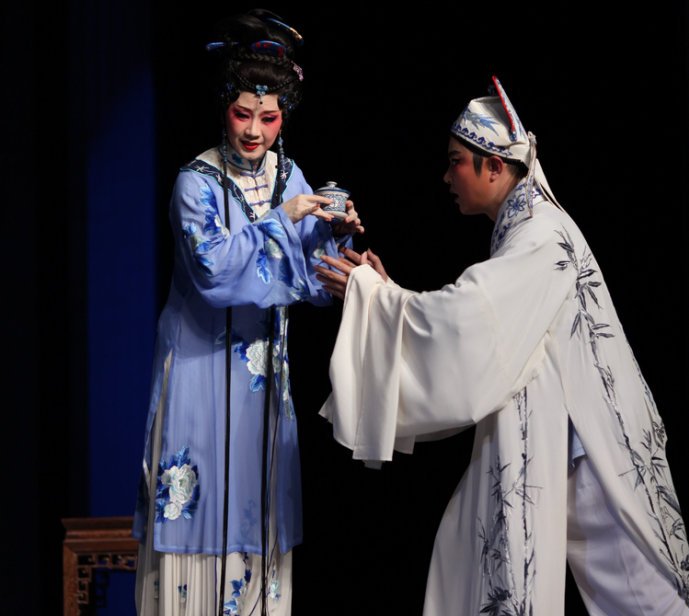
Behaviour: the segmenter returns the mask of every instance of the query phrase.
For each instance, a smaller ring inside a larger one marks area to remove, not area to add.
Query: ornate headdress
[[[239,97],[241,91],[255,93],[261,100],[266,94],[277,93],[279,105],[283,111],[283,116],[287,117],[300,101],[303,72],[293,59],[295,48],[303,44],[303,38],[296,29],[288,25],[272,12],[261,9],[254,9],[244,14],[236,16],[224,24],[224,33],[221,39],[207,44],[206,50],[219,54],[223,67],[222,72],[223,80],[220,95],[224,110]],[[287,179],[287,160],[284,153],[283,140],[281,131],[277,139],[278,171],[278,182],[273,193],[272,208],[280,204]],[[219,149],[224,166],[228,163],[227,125]]]
[[[451,127],[450,131],[452,135],[488,155],[496,155],[510,162],[523,163],[528,169],[526,184],[528,205],[531,211],[534,183],[549,201],[560,207],[549,186],[537,157],[536,138],[534,134],[526,131],[503,87],[497,77],[493,76],[492,79],[496,95],[472,99]]]
[[[294,47],[303,44],[303,38],[298,31],[265,11],[251,16],[264,26],[261,38],[251,39],[251,28],[237,36],[231,32],[225,35],[224,39],[206,44],[207,51],[219,51],[224,55],[225,68],[224,72],[225,78],[221,95],[224,104],[228,104],[237,98],[241,90],[254,93],[261,98],[269,93],[280,92],[279,103],[287,114],[297,105],[300,99],[300,84],[303,80],[303,70],[292,58]],[[242,68],[248,65],[260,65],[273,66],[282,75],[280,79],[270,79],[268,83],[257,83],[248,78]],[[273,30],[273,38],[265,38],[266,34],[271,37],[270,30]]]

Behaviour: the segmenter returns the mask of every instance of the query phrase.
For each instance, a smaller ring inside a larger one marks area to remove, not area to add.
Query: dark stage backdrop
[[[132,513],[140,462],[156,316],[165,298],[172,264],[166,204],[178,167],[217,141],[220,127],[209,84],[209,63],[203,48],[228,4],[212,1],[197,5],[119,0],[107,2],[63,2],[39,9],[32,2],[2,8],[3,182],[6,192],[6,339],[10,369],[4,440],[9,484],[3,514],[7,614],[59,613],[61,600],[60,517]],[[526,127],[537,135],[541,162],[558,199],[580,225],[600,263],[633,349],[665,420],[669,437],[668,454],[685,517],[689,511],[687,389],[687,173],[689,137],[687,11],[681,2],[634,9],[622,4],[618,11],[564,1],[541,10],[516,8],[513,3],[426,3],[411,12],[377,8],[370,3],[326,4],[307,10],[297,3],[267,4],[304,34],[305,98],[286,130],[286,148],[315,188],[332,179],[350,189],[368,230],[355,246],[375,249],[398,284],[426,291],[452,281],[471,263],[487,258],[491,221],[460,216],[442,184],[449,126],[469,99],[484,94],[492,73],[500,77]],[[420,614],[435,530],[471,453],[471,431],[444,441],[419,445],[413,456],[401,456],[378,472],[365,469],[332,440],[329,425],[316,415],[329,390],[327,370],[340,312],[339,304],[323,310],[301,305],[291,309],[290,339],[294,397],[300,422],[306,542],[295,550],[294,614]],[[113,580],[105,614],[133,614],[132,578]],[[574,591],[568,594],[568,615],[584,613]],[[233,12],[252,7],[241,3],[228,8]]]

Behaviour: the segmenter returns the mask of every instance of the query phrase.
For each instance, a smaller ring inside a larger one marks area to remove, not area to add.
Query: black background
[[[581,227],[599,261],[629,340],[664,417],[669,435],[668,456],[685,516],[689,508],[687,473],[687,210],[687,11],[681,2],[632,7],[563,2],[535,8],[499,3],[423,3],[410,10],[379,8],[370,3],[329,4],[307,9],[295,3],[265,5],[301,31],[306,41],[301,60],[306,75],[304,100],[286,131],[286,148],[315,188],[331,178],[350,190],[368,230],[355,245],[375,249],[398,284],[418,290],[433,289],[455,279],[467,265],[487,257],[491,225],[487,219],[460,217],[441,180],[445,169],[448,128],[469,99],[485,94],[492,73],[499,76],[526,127],[537,135],[541,162],[556,196]],[[68,243],[67,226],[80,226],[85,202],[73,183],[87,163],[79,155],[84,136],[70,132],[70,118],[82,111],[72,96],[75,58],[69,55],[74,23],[92,10],[75,3],[38,8],[33,3],[3,8],[2,38],[3,126],[2,178],[8,205],[5,223],[6,352],[10,363],[6,416],[6,472],[10,479],[2,516],[6,536],[3,577],[8,587],[9,614],[60,613],[60,516],[88,515],[81,462],[85,457],[86,396],[78,381],[85,362],[83,274]],[[290,338],[294,396],[299,416],[304,489],[305,543],[295,551],[294,614],[420,614],[434,535],[445,506],[464,469],[471,448],[471,431],[441,442],[419,445],[413,456],[401,456],[378,472],[366,470],[330,439],[330,427],[316,414],[328,393],[327,364],[337,330],[340,306],[323,310],[301,305],[292,309]],[[151,45],[141,43],[141,53],[152,57],[155,99],[159,228],[167,231],[167,200],[178,166],[217,141],[219,121],[211,99],[207,58],[203,50],[217,18],[251,6],[211,2],[191,6],[158,2],[127,4],[124,19],[139,20]],[[162,307],[172,262],[170,238],[164,232],[159,239],[159,299]],[[569,593],[567,614],[582,613],[575,594]]]

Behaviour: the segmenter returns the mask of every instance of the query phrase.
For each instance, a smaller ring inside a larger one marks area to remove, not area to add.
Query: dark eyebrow
[[[247,113],[253,113],[253,109],[245,107],[235,102],[234,104],[236,108]],[[261,111],[259,115],[263,116],[267,114],[276,114],[282,111],[278,108],[279,109]]]

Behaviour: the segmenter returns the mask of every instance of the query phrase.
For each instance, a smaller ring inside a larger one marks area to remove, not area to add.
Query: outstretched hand
[[[333,200],[329,198],[316,195],[299,194],[286,201],[281,204],[282,208],[293,223],[299,222],[306,216],[310,214],[329,222],[333,220],[333,215],[322,210],[320,206],[332,204]]]
[[[370,249],[366,249],[368,250],[361,255],[361,260],[360,264],[368,264],[382,277],[384,281],[388,282],[388,276],[380,258]]]
[[[344,256],[339,258],[335,258],[325,255],[321,259],[333,269],[329,269],[322,266],[315,266],[317,273],[316,277],[323,285],[324,289],[332,295],[343,300],[345,296],[347,284],[351,273],[356,266],[367,264],[372,266],[374,270],[380,274],[383,280],[387,281],[388,277],[379,257],[369,249],[361,254],[349,248],[343,247],[340,249]]]

